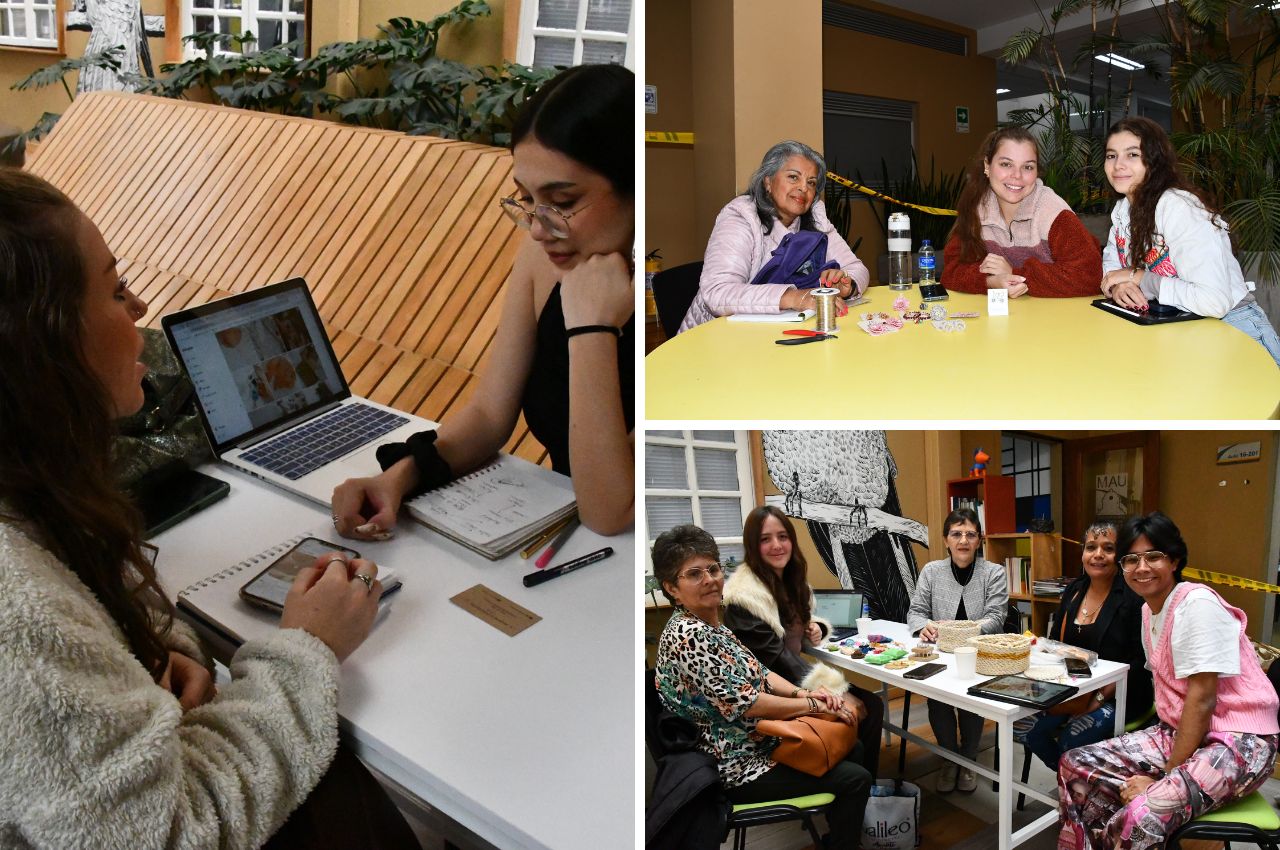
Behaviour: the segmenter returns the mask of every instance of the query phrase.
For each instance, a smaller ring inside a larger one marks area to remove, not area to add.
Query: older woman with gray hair
[[[843,299],[867,289],[869,272],[827,218],[821,197],[825,185],[826,165],[820,154],[799,141],[783,141],[770,148],[742,194],[730,201],[719,213],[706,249],[699,289],[680,327],[681,332],[720,316],[738,313],[768,314],[815,307],[812,291],[777,279],[757,279],[786,236],[813,230],[826,236],[825,258],[837,267],[821,271],[816,284],[838,289]]]
[[[755,725],[760,718],[788,719],[810,714],[856,726],[856,710],[824,687],[802,689],[766,667],[720,620],[724,580],[717,544],[707,531],[688,524],[667,530],[656,539],[652,551],[653,568],[663,593],[676,606],[659,639],[655,684],[665,708],[698,727],[698,749],[714,758],[727,796],[735,804],[761,802],[824,793],[836,796],[827,814],[831,832],[826,846],[840,850],[856,850],[873,777],[858,761],[861,747],[857,747],[823,776],[813,776],[772,760],[771,755],[779,740],[759,734]]]

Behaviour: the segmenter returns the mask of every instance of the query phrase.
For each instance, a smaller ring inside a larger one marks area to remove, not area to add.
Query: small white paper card
[[[1008,292],[1004,288],[988,289],[988,307],[987,312],[989,316],[1006,316],[1009,314],[1008,307]]]

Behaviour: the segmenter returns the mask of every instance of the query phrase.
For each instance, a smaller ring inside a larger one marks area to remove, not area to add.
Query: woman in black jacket
[[[1115,553],[1117,526],[1111,521],[1097,521],[1087,529],[1083,546],[1083,574],[1065,589],[1058,609],[1050,619],[1047,638],[1094,651],[1103,659],[1130,664],[1127,680],[1126,718],[1139,718],[1153,706],[1154,694],[1151,673],[1146,669],[1141,637],[1141,611],[1143,602],[1120,576]],[[1059,757],[1069,750],[1114,736],[1115,690],[1114,683],[1058,705],[1043,714],[1026,736],[1027,746],[1052,770],[1057,771]]]
[[[795,541],[795,528],[785,513],[773,506],[760,506],[746,517],[743,534],[745,563],[725,582],[723,596],[725,607],[723,622],[766,667],[807,690],[824,686],[834,693],[844,693],[859,715],[859,740],[865,751],[860,761],[875,778],[877,773],[884,708],[879,696],[849,683],[837,669],[803,658],[801,652],[820,643],[832,630],[831,624],[814,615],[814,597],[807,580],[807,564]]]

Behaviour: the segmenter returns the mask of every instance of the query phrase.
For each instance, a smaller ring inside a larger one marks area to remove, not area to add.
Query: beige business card
[[[512,637],[541,620],[540,616],[528,610],[481,584],[478,584],[452,597],[451,601],[470,613]]]

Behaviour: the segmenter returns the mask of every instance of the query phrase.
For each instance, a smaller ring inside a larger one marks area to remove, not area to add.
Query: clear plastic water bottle
[[[870,618],[870,609],[869,602],[864,600],[862,607],[862,611],[861,616],[865,618]]]
[[[929,239],[923,239],[918,254],[917,265],[919,282],[922,286],[937,282],[935,252]]]
[[[906,213],[891,213],[888,220],[888,234],[887,247],[889,255],[889,269],[890,275],[889,286],[890,290],[909,290],[912,284],[910,219]]]

